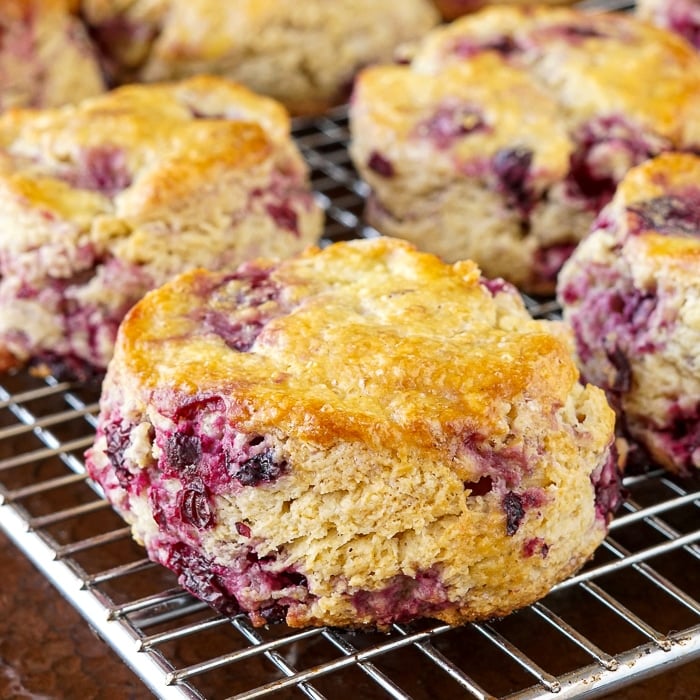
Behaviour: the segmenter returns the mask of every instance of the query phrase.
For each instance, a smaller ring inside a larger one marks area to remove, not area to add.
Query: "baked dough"
[[[59,375],[84,377],[94,371],[103,372],[110,357],[118,323],[137,298],[182,270],[197,266],[228,268],[257,255],[286,256],[316,242],[321,235],[323,215],[309,188],[307,168],[290,137],[289,117],[281,105],[224,79],[203,76],[176,83],[153,86],[130,85],[74,105],[50,110],[14,110],[0,117],[0,370],[32,362],[44,364]]]
[[[636,15],[661,27],[675,32],[687,39],[696,49],[700,49],[700,2],[696,0],[637,0],[636,5]]]
[[[0,111],[16,107],[53,107],[77,101],[105,91],[105,83],[96,54],[83,25],[71,12],[76,0],[3,0],[0,15]]]
[[[475,259],[488,277],[504,277],[529,293],[553,294],[557,273],[602,206],[611,199],[616,184],[630,167],[660,152],[677,147],[700,148],[700,56],[679,37],[623,14],[593,14],[566,8],[490,7],[432,31],[405,58],[408,64],[368,68],[359,76],[350,109],[351,155],[359,172],[372,188],[366,217],[381,233],[404,238],[451,261],[463,258]]]
[[[700,159],[692,154],[664,154],[631,170],[621,183],[612,203],[602,212],[593,229],[562,270],[558,292],[565,316],[575,332],[577,352],[585,379],[603,387],[620,416],[620,425],[626,435],[645,448],[655,461],[674,472],[687,476],[700,470],[700,368],[697,361],[700,344]]]
[[[150,82],[184,77],[200,73],[214,73],[240,81],[258,92],[272,96],[283,102],[294,114],[319,112],[346,99],[355,73],[361,67],[377,61],[391,60],[394,50],[400,43],[417,38],[437,23],[440,17],[429,0],[298,0],[291,2],[280,0],[130,0],[82,0],[83,15],[105,57],[112,79],[120,83],[133,81]]]
[[[289,625],[388,626],[393,622],[431,616],[454,624],[506,614],[539,598],[588,559],[603,538],[620,494],[612,443],[614,414],[599,389],[581,384],[562,326],[530,318],[513,286],[484,279],[471,261],[451,266],[400,241],[382,238],[338,243],[282,261],[255,260],[230,273],[188,272],[148,295],[126,315],[104,385],[96,441],[87,455],[87,468],[154,560],[177,572],[181,586],[228,614],[245,611],[256,625],[284,619]]]

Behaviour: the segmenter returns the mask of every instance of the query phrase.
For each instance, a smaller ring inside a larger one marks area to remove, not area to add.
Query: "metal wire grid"
[[[94,435],[98,389],[20,374],[3,378],[0,388],[0,526],[159,698],[314,698],[503,698],[514,699],[595,697],[700,657],[700,483],[675,480],[659,470],[625,478],[629,496],[605,543],[582,573],[560,584],[542,601],[501,620],[455,628],[429,622],[394,626],[389,635],[330,629],[291,630],[282,626],[254,630],[245,617],[225,618],[181,590],[170,573],[148,561],[124,525],[85,476],[82,454]],[[342,109],[321,119],[297,121],[294,135],[312,168],[312,184],[327,213],[326,241],[377,235],[361,221],[365,187],[357,178],[347,155],[347,119]],[[525,298],[532,314],[539,317],[557,317],[556,304]]]

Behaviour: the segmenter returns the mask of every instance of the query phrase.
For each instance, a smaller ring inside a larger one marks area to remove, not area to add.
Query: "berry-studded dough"
[[[284,620],[290,625],[389,626],[392,622],[432,616],[454,624],[504,614],[534,601],[583,564],[601,542],[620,496],[613,448],[614,414],[600,389],[582,385],[562,326],[530,318],[516,289],[500,280],[486,280],[471,261],[448,265],[402,241],[380,238],[332,244],[283,261],[253,260],[232,273],[188,272],[148,295],[126,316],[104,384],[96,441],[87,455],[87,468],[153,559],[176,572],[183,587],[225,613],[247,612],[255,624]]]
[[[575,332],[577,352],[585,379],[603,387],[620,415],[622,429],[649,452],[653,458],[673,472],[687,475],[700,469],[700,366],[697,359],[700,346],[700,158],[686,154],[664,154],[630,171],[620,185],[613,201],[600,215],[592,231],[563,268],[558,291],[565,317]]]
[[[352,158],[372,191],[366,216],[381,233],[402,237],[449,260],[473,258],[490,278],[502,276],[528,292],[552,294],[558,271],[628,169],[651,156],[676,147],[700,147],[700,56],[679,37],[623,14],[592,14],[565,8],[492,7],[432,31],[406,58],[407,64],[368,68],[359,76],[351,105]]]
[[[636,12],[639,17],[666,29],[676,32],[687,39],[696,49],[700,49],[700,2],[696,0],[638,0],[636,4]]]
[[[16,107],[52,107],[73,102],[103,92],[105,85],[96,55],[85,30],[78,18],[71,14],[75,0],[2,0],[0,11],[0,111]]]
[[[319,240],[323,217],[310,192],[306,166],[290,138],[288,114],[278,103],[221,78],[201,77],[155,86],[127,86],[76,105],[49,110],[14,110],[0,117],[0,370],[30,362],[43,364],[60,373],[82,377],[94,370],[103,371],[111,355],[118,324],[134,301],[178,272],[197,266],[229,268],[254,255],[290,255]]]
[[[140,81],[150,82],[211,72],[234,79],[261,93],[275,97],[295,113],[319,112],[346,99],[356,70],[373,62],[390,60],[396,47],[403,42],[419,37],[436,24],[440,18],[430,0],[300,0],[291,3],[284,0],[165,0],[155,3],[150,0],[82,0],[83,14],[100,48],[106,57],[109,72],[117,82]]]

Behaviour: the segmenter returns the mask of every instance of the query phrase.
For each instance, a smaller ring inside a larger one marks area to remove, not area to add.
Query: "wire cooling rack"
[[[676,480],[658,469],[624,479],[629,496],[606,541],[582,572],[557,586],[545,599],[504,619],[456,628],[427,621],[412,625],[395,625],[389,634],[328,629],[292,630],[282,625],[255,630],[244,617],[224,618],[180,589],[171,573],[149,562],[124,525],[86,477],[82,455],[93,439],[98,396],[97,389],[19,374],[0,378],[0,526],[158,697],[222,699],[285,698],[393,698],[397,699],[486,698],[528,699],[596,697],[700,657],[700,482]],[[327,212],[327,241],[377,235],[361,222],[366,187],[358,180],[347,156],[348,127],[343,110],[321,119],[295,122],[295,136],[311,167],[314,190]],[[556,317],[557,305],[525,299],[533,316]]]

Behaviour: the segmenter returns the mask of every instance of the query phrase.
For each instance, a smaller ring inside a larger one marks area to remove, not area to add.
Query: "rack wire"
[[[700,482],[684,481],[654,469],[624,478],[629,495],[605,542],[582,572],[555,587],[544,600],[503,619],[455,628],[431,621],[394,626],[388,634],[325,628],[292,630],[281,624],[255,630],[244,616],[226,619],[180,589],[171,573],[150,562],[85,473],[82,455],[94,436],[98,388],[19,374],[0,379],[0,526],[157,696],[166,699],[340,698],[345,697],[412,699],[463,698],[522,700],[597,697],[700,657]],[[328,216],[325,242],[378,235],[361,221],[366,187],[357,177],[347,155],[348,127],[346,114],[341,109],[320,119],[296,121],[295,137],[312,169],[313,187]],[[525,298],[532,315],[556,318],[557,304]]]

